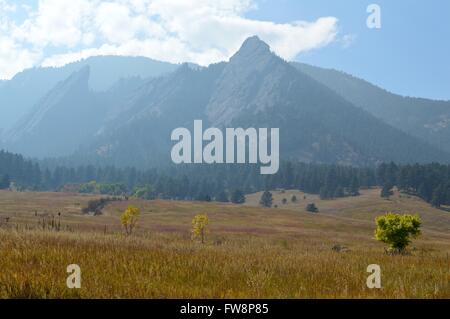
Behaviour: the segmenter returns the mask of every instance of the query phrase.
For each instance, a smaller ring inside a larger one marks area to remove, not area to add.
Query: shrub
[[[151,185],[144,185],[146,186],[136,187],[134,188],[132,196],[136,198],[148,200],[153,200],[157,197],[156,193],[154,189]]]
[[[91,182],[83,184],[79,187],[79,192],[82,193],[87,193],[85,194],[91,193],[91,194],[95,193],[97,188],[97,184],[96,181],[91,181]]]
[[[125,230],[125,231],[127,235],[131,235],[136,225],[137,225],[138,219],[140,215],[140,209],[134,206],[130,205],[124,212],[121,216],[120,221]]]
[[[117,196],[121,195],[126,194],[127,190],[126,186],[122,183],[108,184],[100,184],[94,181],[88,183],[82,184],[77,187],[79,193],[88,194],[97,194]],[[73,186],[68,185],[69,188],[76,188]],[[63,187],[66,188],[66,186]]]
[[[205,242],[206,233],[207,231],[207,227],[209,224],[209,220],[207,214],[198,214],[200,215],[196,215],[192,221],[192,238],[193,240],[200,239],[202,244]]]
[[[97,184],[96,187],[96,191],[100,193],[101,194],[106,194],[116,196],[122,195],[126,193],[127,193],[127,189],[125,185],[121,183],[117,183],[113,184]]]
[[[84,207],[81,211],[85,214],[93,213],[95,215],[101,215],[102,213],[102,209],[111,201],[113,201],[114,200],[108,197],[109,198],[103,198],[96,200],[90,200],[87,205],[87,207]]]
[[[319,210],[314,203],[310,203],[312,204],[308,204],[306,208],[307,211],[310,212],[315,213],[319,212]]]
[[[419,216],[407,215],[402,215],[391,213],[387,213],[386,215],[377,217],[375,221],[377,227],[375,231],[375,239],[384,243],[388,244],[391,251],[400,253],[404,251],[406,247],[410,244],[412,238],[417,238],[421,233],[420,229],[421,225],[421,220]]]

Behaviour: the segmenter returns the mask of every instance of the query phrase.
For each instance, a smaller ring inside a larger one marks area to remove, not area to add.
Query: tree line
[[[153,198],[209,201],[214,200],[224,202],[231,201],[240,203],[245,199],[244,194],[276,189],[297,189],[306,193],[319,194],[322,199],[330,199],[348,196],[357,196],[361,188],[381,186],[387,196],[395,185],[400,191],[418,196],[437,207],[450,204],[450,165],[432,164],[398,165],[394,163],[381,164],[377,167],[356,167],[308,163],[288,162],[281,163],[279,172],[274,175],[261,175],[257,165],[207,165],[203,166],[189,165],[172,166],[158,169],[138,170],[132,167],[126,168],[87,165],[75,167],[65,166],[50,166],[26,159],[20,155],[0,150],[0,188],[7,188],[13,184],[17,189],[47,191],[69,191],[115,195],[133,195],[137,197],[149,199]]]
[[[423,165],[416,164],[412,165],[398,165],[393,163],[379,165],[377,174],[380,181],[380,186],[383,186],[382,195],[389,197],[392,193],[392,188],[395,186],[402,192],[420,197],[427,202],[438,208],[444,205],[450,205],[450,165],[445,165],[434,163]]]
[[[360,187],[371,187],[377,184],[375,170],[368,168],[355,168],[346,166],[313,164],[286,162],[281,164],[279,172],[275,175],[261,175],[257,165],[212,165],[202,166],[188,165],[174,166],[158,169],[138,170],[134,168],[118,168],[111,166],[104,167],[89,165],[75,167],[61,166],[42,166],[19,155],[0,151],[0,176],[7,176],[19,189],[53,191],[65,190],[86,193],[96,193],[113,195],[130,194],[135,194],[145,198],[155,198],[199,200],[242,201],[243,194],[279,188],[288,189],[299,189],[307,193],[320,194],[324,198],[332,198],[353,195],[357,195]]]
[[[10,188],[11,181],[24,188],[28,188],[32,189],[41,184],[42,180],[41,171],[39,164],[30,160],[26,160],[22,155],[15,154],[0,150],[0,189]]]

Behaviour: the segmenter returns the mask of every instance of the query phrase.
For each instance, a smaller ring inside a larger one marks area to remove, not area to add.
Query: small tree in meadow
[[[298,200],[296,196],[294,194],[291,198],[291,202],[293,203],[296,203]]]
[[[309,204],[308,204],[306,208],[307,211],[313,213],[318,213],[319,211],[319,210],[315,204],[313,203]]]
[[[120,217],[120,221],[125,230],[126,235],[131,235],[133,231],[137,224],[140,214],[140,209],[136,207],[130,205],[124,212]]]
[[[375,231],[375,239],[389,245],[389,251],[396,253],[402,253],[410,243],[412,238],[417,238],[421,233],[420,229],[421,225],[421,220],[419,216],[394,214],[395,213],[387,213],[386,215],[377,217],[375,221],[377,227]]]
[[[262,195],[261,199],[260,200],[260,205],[264,207],[268,207],[268,208],[272,207],[273,201],[273,197],[271,192],[267,191],[265,191]]]
[[[380,194],[382,198],[384,198],[388,199],[392,196],[394,195],[393,189],[392,191],[393,186],[389,184],[385,184],[382,189]]]
[[[192,221],[192,240],[196,240],[200,239],[201,243],[204,244],[206,238],[207,228],[209,224],[209,220],[207,214],[198,214],[200,215],[196,215]]]
[[[244,193],[240,190],[238,189],[234,191],[231,196],[231,202],[235,204],[244,204],[246,200]]]

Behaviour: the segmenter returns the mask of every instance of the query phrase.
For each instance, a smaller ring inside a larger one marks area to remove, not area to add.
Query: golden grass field
[[[398,193],[390,200],[380,199],[378,189],[362,191],[362,196],[328,201],[296,191],[273,191],[277,208],[267,209],[258,206],[261,194],[249,195],[245,205],[194,202],[133,200],[110,203],[99,217],[83,215],[80,210],[88,201],[99,196],[61,193],[23,193],[0,191],[0,298],[450,298],[450,213],[433,208],[419,199]],[[408,255],[391,256],[384,253],[384,245],[373,239],[375,217],[388,211],[419,214],[423,220],[422,236],[411,244]],[[207,213],[210,221],[210,229],[205,246],[190,240],[191,218],[200,213]],[[142,212],[137,231],[127,238],[120,227],[119,215],[131,204],[141,208]],[[70,264],[79,264],[82,272],[82,289],[67,289],[66,284],[66,267]],[[370,289],[366,288],[367,268],[368,264],[380,264],[382,272],[382,289]],[[51,219],[52,214],[61,225],[61,231],[42,230],[42,219]],[[305,206],[314,201],[320,210],[318,214],[306,213]],[[290,203],[293,193],[300,200],[296,203]],[[336,244],[344,248],[339,252],[332,249]],[[288,199],[288,204],[282,205],[282,198]]]

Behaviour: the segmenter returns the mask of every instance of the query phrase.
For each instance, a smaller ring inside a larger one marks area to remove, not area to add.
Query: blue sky
[[[205,65],[227,59],[235,52],[245,37],[256,34],[269,43],[275,52],[284,58],[341,70],[372,82],[390,91],[404,95],[450,100],[450,0],[381,0],[377,1],[351,0],[187,0],[54,0],[24,1],[0,0],[0,78],[7,79],[25,68],[42,65],[47,66],[57,66],[94,55],[114,54],[119,55],[139,55],[176,63],[190,61]],[[366,26],[367,6],[373,3],[380,5],[382,22],[381,29],[370,29]]]
[[[375,1],[353,0],[338,1],[324,0],[305,1],[293,0],[278,0],[275,5],[273,1],[258,1],[259,9],[248,13],[250,17],[257,19],[270,19],[276,22],[285,22],[297,19],[312,20],[322,16],[336,16],[339,20],[340,32],[356,35],[353,42],[347,49],[337,44],[299,55],[296,60],[320,66],[342,70],[365,79],[393,92],[406,95],[450,100],[450,1],[446,0],[381,0]],[[369,29],[366,25],[367,14],[366,7],[373,3],[380,4],[382,24],[381,29]]]

